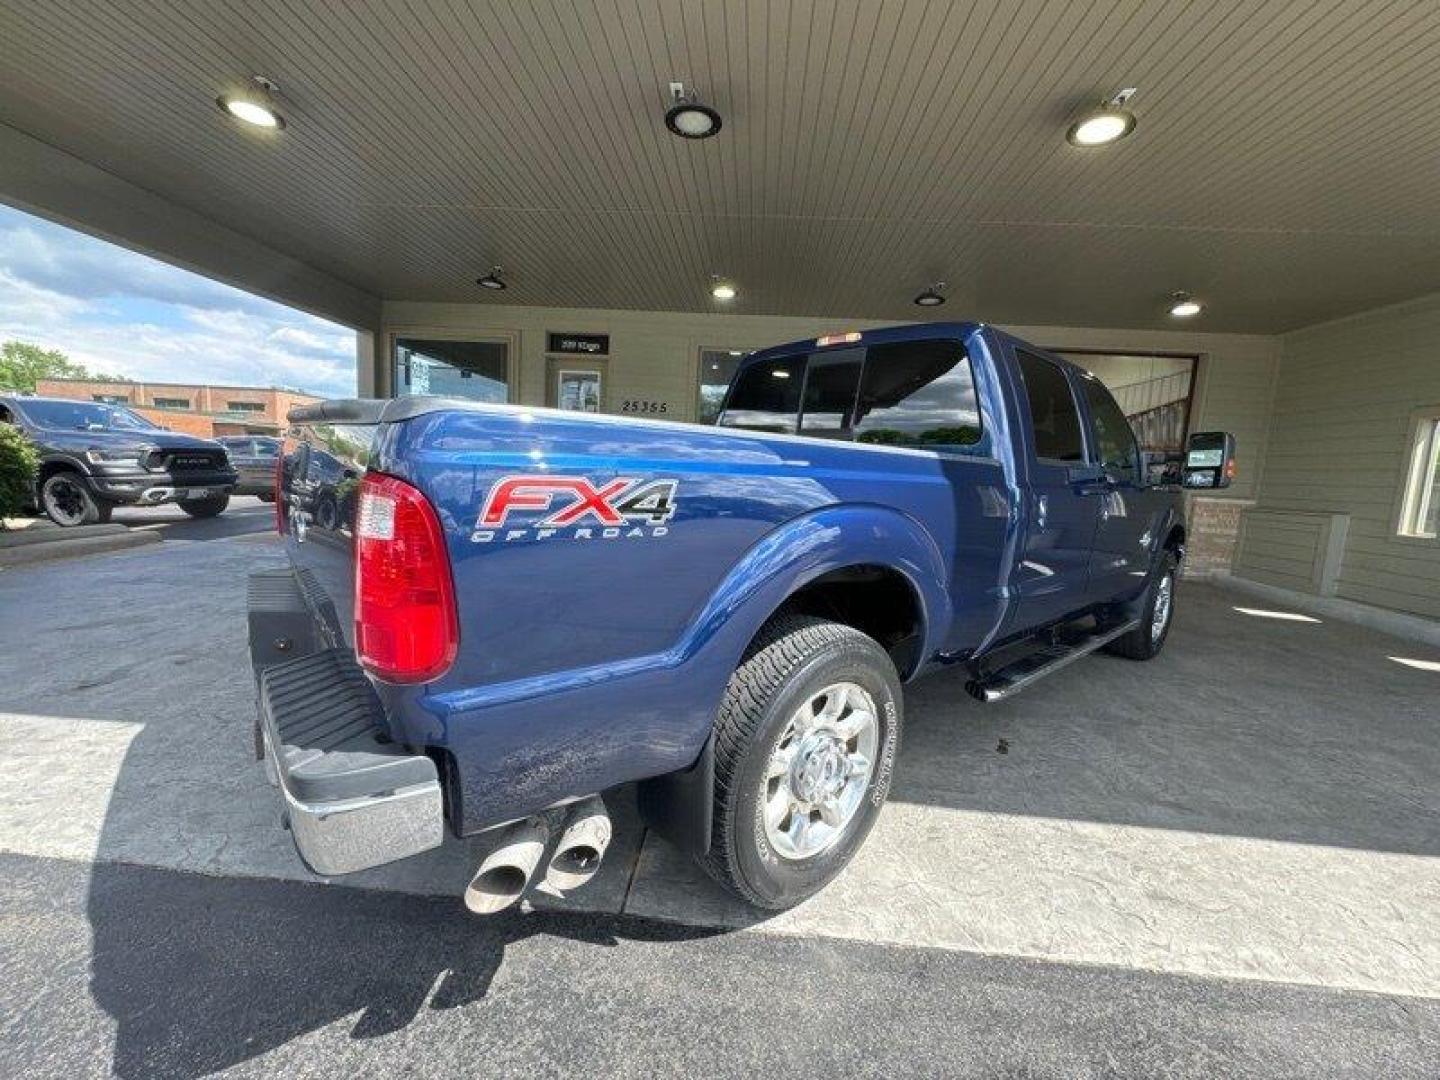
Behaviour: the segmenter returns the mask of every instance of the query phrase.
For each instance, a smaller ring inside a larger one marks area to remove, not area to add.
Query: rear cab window
[[[826,349],[754,363],[741,369],[718,422],[722,426],[827,439],[968,454],[983,453],[984,430],[972,368],[963,343],[953,337]]]
[[[1031,422],[1033,451],[1037,460],[1081,465],[1086,459],[1079,411],[1068,377],[1059,364],[1027,351],[1017,350],[1015,354],[1020,371]]]

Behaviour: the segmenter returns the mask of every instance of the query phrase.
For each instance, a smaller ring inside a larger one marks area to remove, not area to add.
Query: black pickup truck
[[[37,503],[56,524],[66,527],[107,522],[115,506],[177,503],[186,514],[197,518],[217,516],[225,509],[238,478],[224,447],[217,442],[167,430],[125,407],[105,403],[38,397],[0,396],[0,421],[18,426],[36,445],[42,457],[36,492]]]

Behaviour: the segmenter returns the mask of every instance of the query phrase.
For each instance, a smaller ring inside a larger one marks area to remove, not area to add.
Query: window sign
[[[557,375],[558,382],[556,399],[558,408],[570,411],[599,412],[601,399],[601,373],[593,370],[560,370]]]
[[[548,335],[548,353],[560,354],[606,356],[610,353],[609,345],[610,341],[608,334],[561,333],[551,331]]]

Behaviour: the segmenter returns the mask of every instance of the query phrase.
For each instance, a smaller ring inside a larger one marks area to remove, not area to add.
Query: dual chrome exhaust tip
[[[477,914],[493,914],[512,906],[529,890],[548,848],[552,829],[544,816],[535,816],[509,826],[503,833],[498,846],[487,856],[464,891],[465,907]],[[538,887],[551,895],[560,895],[589,883],[600,867],[612,836],[611,820],[599,795],[588,797],[569,808],[546,867],[544,879]]]

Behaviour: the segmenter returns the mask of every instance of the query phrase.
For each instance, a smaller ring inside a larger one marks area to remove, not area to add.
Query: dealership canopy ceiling
[[[912,298],[930,283],[946,281],[944,314],[1012,322],[1146,327],[1172,325],[1166,297],[1185,289],[1207,305],[1192,328],[1275,332],[1440,289],[1440,4],[1421,2],[1136,2],[814,2],[782,0],[548,2],[192,3],[180,0],[7,0],[0,15],[0,121],[378,297],[548,305],[917,318]],[[1080,111],[1130,86],[1137,127],[1127,138],[1101,149],[1070,146],[1065,129]],[[258,74],[274,81],[282,131],[241,125],[215,104]],[[724,121],[714,138],[682,140],[664,126],[671,81],[691,87]],[[735,282],[739,296],[723,306],[709,296],[713,274]],[[474,280],[498,264],[510,288],[489,293]]]

